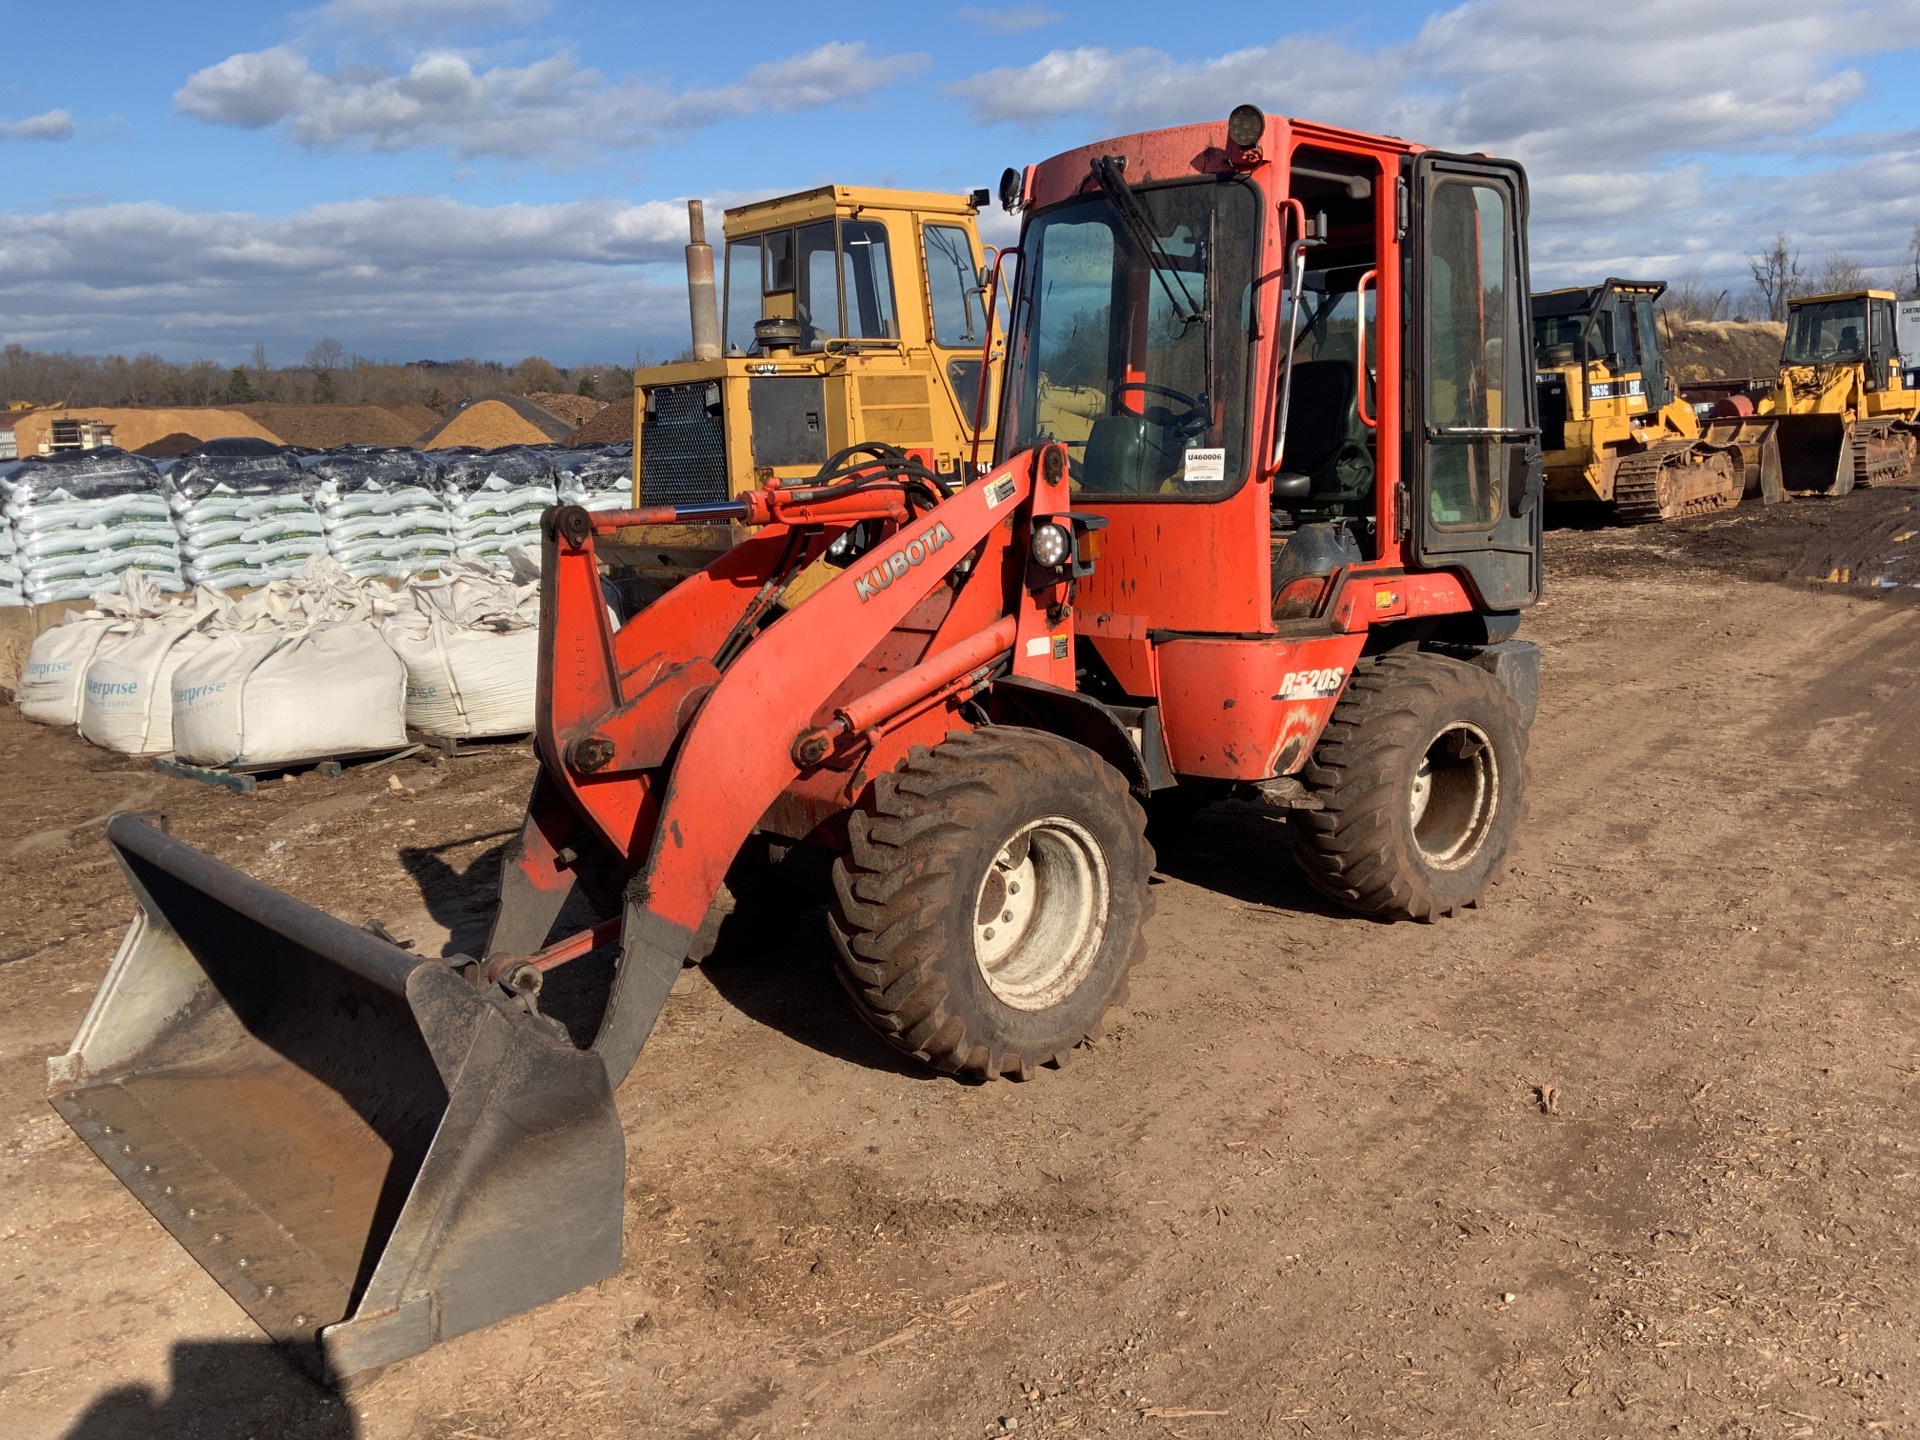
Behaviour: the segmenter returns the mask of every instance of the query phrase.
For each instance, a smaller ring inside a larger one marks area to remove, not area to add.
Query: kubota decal
[[[1346,677],[1344,666],[1303,671],[1285,672],[1275,700],[1325,699],[1338,695]]]
[[[896,550],[856,579],[856,593],[862,604],[906,573],[910,568],[922,564],[932,554],[954,539],[945,522],[937,522],[931,531]]]

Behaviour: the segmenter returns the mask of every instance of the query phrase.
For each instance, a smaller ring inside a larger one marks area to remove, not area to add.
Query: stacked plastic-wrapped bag
[[[631,441],[615,444],[555,452],[556,488],[559,503],[579,505],[592,512],[628,508],[632,503],[631,464]]]
[[[29,604],[84,598],[112,584],[117,576],[131,568],[149,572],[162,590],[184,589],[178,540],[156,467],[144,458],[110,448],[0,463],[0,511],[12,533],[12,567],[18,571],[20,595]]]
[[[455,552],[460,557],[505,569],[509,546],[540,544],[539,525],[542,511],[557,502],[556,471],[551,452],[543,447],[513,447],[485,452],[444,452],[440,467],[440,490],[451,519]]]
[[[12,523],[6,515],[0,513],[0,607],[25,605],[24,578],[19,563],[18,548]]]
[[[453,557],[453,519],[440,493],[437,465],[429,454],[415,450],[357,447],[312,455],[303,462],[310,477],[310,498],[322,521],[328,553],[354,576],[398,577],[439,569]]]
[[[189,582],[219,589],[254,586],[293,576],[313,557],[328,552],[324,523],[308,494],[309,478],[293,451],[258,441],[216,439],[179,458],[164,474],[167,496],[177,528],[184,573]]]

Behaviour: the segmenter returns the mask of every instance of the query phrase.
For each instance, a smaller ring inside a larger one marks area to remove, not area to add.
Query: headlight
[[[1057,569],[1066,563],[1073,551],[1073,539],[1071,531],[1065,526],[1050,521],[1037,524],[1032,531],[1031,552],[1034,562],[1043,568]]]

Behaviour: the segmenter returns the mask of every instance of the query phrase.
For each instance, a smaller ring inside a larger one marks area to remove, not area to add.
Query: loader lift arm
[[[622,898],[621,952],[607,1009],[593,1046],[615,1087],[631,1069],[734,857],[762,816],[795,780],[885,721],[972,676],[980,684],[1024,632],[1045,631],[1047,599],[1009,581],[1005,563],[974,563],[997,530],[1004,553],[1036,487],[1065,509],[1064,454],[1044,446],[918,513],[904,484],[858,473],[841,485],[757,491],[739,503],[759,532],[614,633],[601,597],[593,540],[628,525],[679,520],[656,511],[601,513],[559,506],[545,520],[538,748],[566,810],[582,815],[632,875]],[[830,705],[849,674],[927,595],[951,579],[992,589],[992,622],[957,637],[919,664],[860,695]],[[867,554],[795,608],[768,618],[780,584],[856,526],[876,522],[889,529]],[[532,836],[522,850],[520,887],[549,895],[564,891],[568,877],[548,858],[541,873],[525,874],[530,857],[558,856],[562,847]],[[778,645],[754,643],[777,630]]]

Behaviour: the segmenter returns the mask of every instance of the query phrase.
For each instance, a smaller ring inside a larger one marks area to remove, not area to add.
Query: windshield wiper
[[[1122,157],[1096,157],[1091,163],[1092,173],[1103,194],[1115,208],[1136,244],[1147,256],[1150,266],[1183,328],[1208,319],[1204,308],[1196,304],[1186,285],[1184,274],[1173,263],[1124,177]],[[1173,286],[1179,287],[1177,298]]]

